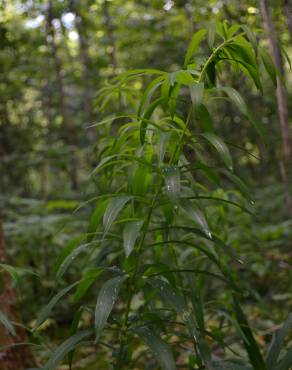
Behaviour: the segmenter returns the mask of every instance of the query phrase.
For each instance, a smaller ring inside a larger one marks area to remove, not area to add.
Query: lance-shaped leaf
[[[247,37],[249,41],[252,45],[253,49],[254,49],[255,53],[257,53],[258,43],[258,42],[255,35],[251,29],[246,25],[241,25],[241,27],[246,34]]]
[[[192,315],[185,303],[183,298],[176,288],[171,285],[165,281],[160,279],[147,279],[147,283],[156,289],[162,300],[168,305],[173,308],[186,324],[193,338],[197,338],[198,335]]]
[[[70,336],[72,336],[76,334],[78,330],[78,328],[82,315],[84,308],[83,306],[80,306],[76,313],[75,313],[72,324],[71,325],[70,332]],[[73,357],[74,357],[75,350],[73,349],[68,353],[68,357],[69,369],[72,370]]]
[[[173,355],[170,348],[167,343],[164,342],[157,334],[152,332],[149,328],[144,326],[137,329],[135,331],[143,341],[149,348],[153,354],[162,370],[176,370],[176,367]]]
[[[200,135],[209,142],[217,151],[223,161],[229,170],[233,171],[233,162],[228,148],[224,142],[216,135],[212,133],[205,133]]]
[[[60,254],[56,262],[55,267],[55,271],[57,272],[64,261],[69,254],[83,241],[84,241],[84,235],[80,235],[68,241],[66,245]]]
[[[245,115],[252,125],[253,125],[260,135],[262,135],[264,131],[263,132],[263,127],[260,122],[257,121],[257,120],[252,113],[248,108],[245,102],[242,97],[238,91],[231,87],[221,87],[220,89],[226,93],[230,99],[236,106],[243,115]]]
[[[119,196],[113,199],[108,205],[105,212],[103,217],[104,231],[104,236],[107,234],[113,223],[124,206],[125,206],[127,202],[133,198],[132,196],[128,196],[124,195],[126,196]]]
[[[55,370],[62,361],[67,354],[81,344],[81,341],[85,338],[90,336],[93,332],[93,330],[86,330],[77,333],[70,337],[65,341],[53,352],[43,370]]]
[[[180,92],[181,86],[181,84],[177,83],[171,88],[171,90],[168,102],[169,109],[171,117],[173,118],[175,114],[176,110],[177,100]]]
[[[38,328],[49,316],[51,312],[54,307],[62,297],[72,289],[78,284],[79,284],[79,281],[76,282],[70,285],[63,289],[54,296],[53,297],[49,302],[40,312],[37,318],[36,325],[35,323],[34,330]]]
[[[77,302],[83,297],[94,282],[99,275],[103,272],[103,269],[101,268],[94,268],[87,271],[86,272],[77,287],[74,297],[75,302]]]
[[[213,127],[213,123],[212,119],[208,110],[204,104],[200,104],[196,109],[196,116],[198,119],[202,127],[204,132],[212,132],[214,131]]]
[[[75,249],[67,256],[59,267],[56,273],[56,280],[58,281],[64,274],[72,262],[74,261],[77,256],[88,248],[89,244],[83,244]]]
[[[191,73],[187,71],[183,70],[178,70],[180,71],[175,72],[175,79],[179,84],[189,86],[189,85],[194,83],[195,82],[193,77]]]
[[[180,193],[180,173],[178,167],[174,166],[168,166],[163,169],[163,172],[165,176],[165,181],[167,192],[169,196],[173,203],[176,203],[179,197]]]
[[[181,200],[180,204],[181,204],[182,209],[186,212],[187,216],[193,220],[203,231],[209,238],[212,238],[212,236],[206,219],[203,213],[199,208],[198,206],[194,204],[191,200]]]
[[[272,342],[268,353],[266,361],[268,369],[271,370],[275,369],[280,353],[281,349],[282,349],[285,338],[288,335],[292,332],[292,314],[290,314],[280,330],[277,334],[275,338]]]
[[[292,347],[290,346],[288,350],[284,356],[282,358],[279,363],[277,367],[277,370],[291,370],[292,362]]]
[[[145,108],[149,103],[152,97],[155,92],[161,85],[165,79],[165,76],[159,76],[150,83],[149,84],[146,89],[141,99],[140,104],[138,110],[138,116],[142,116],[141,115],[145,109]]]
[[[192,103],[194,107],[198,107],[201,103],[203,95],[204,89],[204,83],[200,83],[193,83],[189,85],[190,92]]]
[[[267,370],[267,367],[262,356],[259,348],[257,343],[254,338],[254,337],[244,313],[236,297],[234,295],[233,300],[234,308],[236,319],[241,329],[244,334],[244,338],[248,339],[243,341],[251,363],[256,370]]]
[[[16,333],[13,325],[11,321],[7,316],[1,309],[0,312],[0,323],[2,323],[7,330],[14,336],[16,335]]]
[[[102,331],[105,326],[114,304],[117,298],[122,284],[127,278],[126,276],[118,276],[107,281],[102,287],[99,293],[96,304],[95,313],[95,329],[96,337],[95,341],[97,342],[100,336]]]
[[[126,224],[123,231],[123,243],[126,256],[127,257],[130,255],[135,245],[135,243],[139,235],[141,228],[143,224],[143,220],[139,220],[135,221],[131,221]]]
[[[166,151],[167,145],[171,136],[171,133],[169,132],[160,132],[159,135],[157,147],[158,162],[160,166],[163,162]]]
[[[140,125],[140,141],[142,145],[144,144],[146,135],[147,125],[148,127],[148,122],[150,119],[155,109],[161,104],[165,103],[163,98],[158,98],[151,103],[146,110],[141,120]]]
[[[0,263],[0,272],[1,274],[1,269],[7,272],[15,282],[15,283],[19,285],[21,282],[21,275],[26,274],[34,275],[39,277],[39,275],[32,270],[27,268],[23,268],[15,267],[14,266],[2,263]]]
[[[260,55],[261,57],[266,70],[275,86],[277,86],[277,72],[274,64],[271,57],[267,51],[263,48],[261,48],[260,51]]]
[[[87,240],[89,243],[93,239],[95,235],[93,234],[95,233],[97,228],[101,221],[109,200],[107,199],[103,200],[99,200],[94,211],[91,216],[90,219],[88,226],[87,233]]]
[[[201,29],[195,33],[189,45],[185,56],[184,63],[184,67],[186,67],[189,63],[194,53],[197,49],[202,40],[206,33],[206,31],[205,29]]]

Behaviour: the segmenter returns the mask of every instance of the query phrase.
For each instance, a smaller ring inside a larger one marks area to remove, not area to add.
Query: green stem
[[[161,178],[159,185],[152,200],[147,216],[146,221],[144,225],[143,232],[139,245],[136,249],[137,255],[136,262],[133,274],[129,282],[129,293],[126,306],[125,315],[122,326],[121,331],[119,351],[116,369],[118,370],[122,370],[123,366],[123,353],[124,343],[127,335],[128,321],[132,299],[135,291],[134,286],[137,274],[139,269],[140,259],[142,249],[148,230],[153,210],[154,210],[157,198],[161,190],[163,182]]]
[[[209,65],[213,60],[219,51],[223,48],[229,43],[231,42],[237,37],[246,33],[244,32],[240,34],[235,36],[234,36],[231,38],[227,40],[226,40],[222,43],[216,48],[214,49],[212,53],[207,60],[202,69],[199,76],[198,81],[198,82],[202,82],[203,77],[205,72]]]

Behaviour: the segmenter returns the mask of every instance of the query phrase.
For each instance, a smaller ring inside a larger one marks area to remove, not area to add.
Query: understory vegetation
[[[121,370],[155,369],[260,370],[290,370],[292,365],[292,342],[291,243],[292,239],[291,162],[289,104],[290,60],[289,31],[282,44],[272,32],[273,12],[292,19],[292,4],[272,8],[263,0],[260,9],[252,2],[237,7],[237,2],[208,2],[210,9],[199,2],[144,1],[113,1],[60,2],[56,0],[47,3],[8,1],[4,6],[0,26],[4,54],[15,53],[19,60],[10,59],[1,69],[1,87],[6,97],[1,104],[0,148],[1,187],[0,280],[0,358],[0,370],[108,369]],[[194,17],[205,14],[200,8],[218,15],[218,21],[207,19],[194,26]],[[104,54],[94,45],[98,32],[103,32]],[[40,14],[45,14],[36,23],[28,25],[29,14]],[[30,33],[38,51],[23,38]],[[91,16],[97,11],[102,15],[101,25]],[[44,22],[45,34],[36,36],[36,31]],[[12,15],[25,27],[17,30]]]

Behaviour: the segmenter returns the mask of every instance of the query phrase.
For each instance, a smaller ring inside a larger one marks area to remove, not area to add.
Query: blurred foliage
[[[2,0],[0,4],[0,182],[0,210],[6,237],[10,264],[19,268],[20,283],[15,282],[24,323],[31,327],[35,324],[35,318],[55,287],[55,273],[57,257],[71,239],[87,231],[89,216],[95,208],[90,200],[98,195],[100,177],[89,176],[102,157],[109,138],[125,121],[125,117],[117,118],[113,124],[90,127],[109,115],[129,114],[149,80],[147,76],[128,85],[114,85],[116,77],[129,69],[154,68],[174,72],[182,65],[186,50],[193,33],[202,27],[210,28],[218,21],[246,24],[257,33],[260,46],[268,50],[267,40],[263,33],[258,1],[216,0],[81,0],[52,0],[51,5],[52,14],[49,18],[50,1],[36,0]],[[227,67],[219,77],[223,86],[226,81],[241,93],[250,108],[260,119],[267,133],[263,140],[228,101],[210,105],[215,129],[228,145],[236,166],[236,173],[248,186],[255,204],[249,206],[253,215],[246,214],[235,208],[216,203],[208,208],[210,224],[234,247],[244,260],[244,266],[232,266],[240,277],[242,285],[250,294],[246,296],[243,307],[257,334],[256,338],[261,348],[266,348],[277,328],[287,317],[292,308],[292,281],[291,264],[292,222],[287,209],[280,175],[279,162],[281,143],[273,83],[261,63],[263,94],[259,93],[243,74],[233,75]],[[49,353],[47,344],[59,342],[68,337],[76,303],[67,295],[57,306],[53,315],[31,339],[42,347],[36,347],[35,352],[40,363],[45,362]],[[286,24],[284,1],[269,1],[281,44],[288,55],[292,56],[292,43]],[[89,347],[81,350],[76,357],[76,369],[106,368],[106,364],[95,362],[96,348]],[[80,255],[80,264],[73,264],[58,284],[59,290],[80,278],[80,272],[86,265],[86,256]],[[241,196],[226,177],[223,191],[213,185],[211,192],[212,196],[230,199]],[[100,283],[96,284],[86,297],[87,306],[93,306]],[[286,84],[291,112],[291,72],[286,61]],[[226,335],[236,351],[242,351],[232,332],[227,330]],[[90,312],[83,312],[82,318],[85,325],[91,322]],[[103,358],[111,355],[111,350],[105,347],[99,350]],[[202,55],[206,55],[210,47],[205,42],[202,46]],[[137,345],[137,359],[146,348]],[[39,276],[24,272],[21,268],[36,272]],[[156,368],[149,358],[148,369]],[[207,295],[218,287],[210,285]],[[210,320],[211,328],[218,324]]]

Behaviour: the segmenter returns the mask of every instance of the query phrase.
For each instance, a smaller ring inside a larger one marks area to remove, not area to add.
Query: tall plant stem
[[[163,182],[161,178],[159,185],[158,185],[150,206],[144,226],[142,236],[139,244],[136,250],[137,255],[135,264],[134,271],[129,281],[129,285],[130,287],[127,301],[125,314],[121,330],[119,352],[117,362],[116,370],[123,370],[123,351],[125,340],[127,336],[128,319],[130,311],[131,304],[135,291],[134,287],[135,281],[139,268],[141,253],[148,230],[153,210],[154,210],[157,198],[161,190]]]

